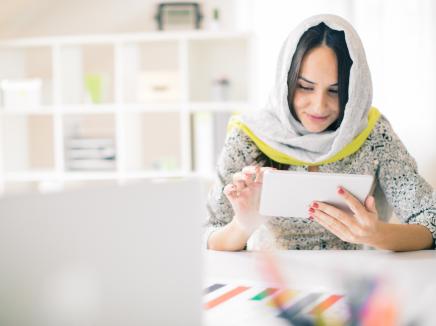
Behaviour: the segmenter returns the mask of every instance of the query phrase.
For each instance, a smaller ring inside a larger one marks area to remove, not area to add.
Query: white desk
[[[283,251],[275,253],[276,261],[280,264],[282,273],[286,277],[289,288],[310,292],[335,293],[345,293],[348,287],[343,280],[370,277],[384,280],[397,302],[400,312],[400,321],[419,320],[419,325],[435,325],[433,307],[436,300],[436,251],[425,251],[406,253],[395,253],[384,251],[369,251]],[[234,287],[240,285],[252,286],[260,288],[277,286],[264,278],[260,273],[258,255],[252,252],[225,252],[207,251],[205,255],[205,285],[210,285],[216,283],[227,284]],[[283,320],[270,318],[262,320],[258,317],[248,317],[248,307],[244,306],[247,318],[237,318],[231,316],[237,309],[236,299],[231,309],[220,308],[222,312],[212,312],[212,308],[206,312],[206,325],[236,325],[249,323],[254,326],[253,319],[257,320],[259,325],[265,324],[268,319],[269,325],[286,325]],[[245,300],[251,295],[246,290]],[[254,310],[259,309],[259,305],[252,305]]]

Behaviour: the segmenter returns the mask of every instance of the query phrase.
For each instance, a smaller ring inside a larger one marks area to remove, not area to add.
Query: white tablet
[[[315,172],[301,172],[277,170],[267,170],[264,172],[259,211],[262,215],[268,216],[308,218],[309,214],[308,209],[313,201],[320,201],[328,203],[346,211],[350,211],[344,200],[336,193],[340,185],[351,193],[363,203],[367,196],[373,192],[374,179],[373,175],[338,174]]]

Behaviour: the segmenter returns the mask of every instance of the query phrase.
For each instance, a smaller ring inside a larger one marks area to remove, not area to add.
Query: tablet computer
[[[265,170],[263,177],[263,182],[262,186],[259,210],[260,214],[267,216],[308,218],[309,214],[308,209],[313,201],[321,201],[335,206],[348,212],[351,212],[344,200],[336,192],[340,185],[351,193],[363,203],[367,196],[372,193],[374,186],[374,177],[371,175],[339,174],[315,172],[301,172],[277,170]]]

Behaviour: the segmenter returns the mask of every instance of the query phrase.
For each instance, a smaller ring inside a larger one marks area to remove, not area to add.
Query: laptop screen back
[[[201,324],[201,222],[204,215],[204,190],[201,180],[179,180],[166,181],[143,181],[130,185],[88,189],[45,195],[27,195],[0,199],[0,259],[1,263],[0,284],[0,325],[197,325]]]

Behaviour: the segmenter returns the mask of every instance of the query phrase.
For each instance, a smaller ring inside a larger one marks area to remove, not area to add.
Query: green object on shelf
[[[217,21],[220,19],[219,15],[220,17],[219,13],[219,9],[215,8],[213,10],[213,18],[216,22]]]
[[[103,79],[101,75],[95,74],[90,74],[85,76],[85,85],[86,91],[87,91],[92,102],[96,104],[101,103],[102,99],[102,95]]]

